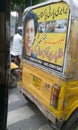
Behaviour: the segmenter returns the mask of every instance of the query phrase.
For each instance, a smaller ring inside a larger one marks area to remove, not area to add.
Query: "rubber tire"
[[[78,109],[76,109],[76,110],[71,116],[68,120],[68,121],[65,122],[62,127],[61,130],[78,130]]]
[[[12,71],[11,71],[10,75],[9,88],[13,88],[17,87],[17,81],[15,73]]]

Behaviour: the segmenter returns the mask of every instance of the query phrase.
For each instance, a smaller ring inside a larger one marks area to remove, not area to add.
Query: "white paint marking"
[[[38,129],[39,130],[54,130],[47,124]]]
[[[8,113],[7,125],[10,125],[19,121],[30,118],[32,116],[36,114],[27,106],[24,106],[24,107],[16,109],[16,110],[9,112]]]
[[[8,102],[9,104],[14,102],[17,101],[22,100],[15,94],[11,94],[10,93]]]

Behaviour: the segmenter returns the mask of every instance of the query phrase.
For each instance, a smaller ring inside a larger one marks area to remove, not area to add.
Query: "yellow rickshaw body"
[[[37,105],[37,106],[42,112],[58,129],[61,128],[62,124],[66,121],[71,117],[72,113],[78,109],[78,28],[77,30],[78,22],[78,15],[77,18],[74,14],[73,9],[72,10],[73,5],[69,6],[71,2],[68,3],[64,1],[54,2],[46,2],[42,4],[37,5],[31,8],[26,9],[24,12],[24,18],[30,10],[38,14],[39,26],[42,25],[47,25],[47,27],[44,33],[44,29],[43,32],[40,32],[40,27],[38,31],[39,31],[36,35],[35,41],[32,48],[32,51],[35,52],[38,58],[37,59],[33,58],[30,56],[24,55],[21,61],[22,70],[22,74],[20,82],[18,83],[18,87],[21,92],[33,102]],[[52,14],[54,10],[56,14]],[[45,11],[47,11],[47,14],[45,14]],[[52,57],[54,58],[49,60],[49,58],[53,58]],[[53,28],[54,26],[54,30],[51,30]],[[50,30],[48,30],[49,27]],[[46,32],[49,31],[51,32]]]

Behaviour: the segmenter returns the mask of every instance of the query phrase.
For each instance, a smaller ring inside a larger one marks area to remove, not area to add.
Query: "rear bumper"
[[[52,127],[56,130],[60,130],[61,126],[63,121],[57,119],[57,117],[51,113],[48,109],[37,100],[37,98],[36,98],[30,93],[25,89],[23,89],[25,88],[19,85],[17,86],[19,90],[21,93],[26,95],[32,102],[36,104],[36,105],[45,116],[48,120],[49,118],[49,120],[51,127]]]

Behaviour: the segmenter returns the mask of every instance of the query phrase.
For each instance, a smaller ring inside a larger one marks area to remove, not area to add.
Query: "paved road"
[[[44,116],[37,107],[33,104],[31,104],[24,99],[24,98],[19,92],[17,88],[12,88],[14,89],[10,89],[9,91],[9,95],[8,110],[8,119],[7,123],[9,130],[53,130],[50,126],[47,119]]]

